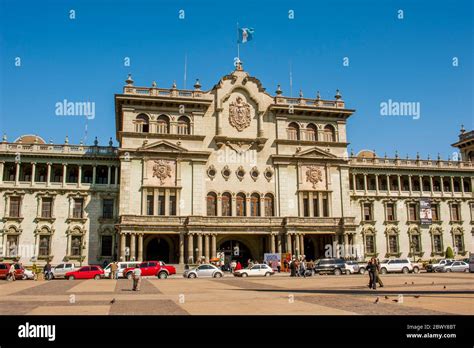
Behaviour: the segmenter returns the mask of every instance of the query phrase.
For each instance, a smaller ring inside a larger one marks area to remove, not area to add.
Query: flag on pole
[[[254,29],[252,28],[238,28],[239,35],[238,42],[239,43],[245,43],[253,39]]]

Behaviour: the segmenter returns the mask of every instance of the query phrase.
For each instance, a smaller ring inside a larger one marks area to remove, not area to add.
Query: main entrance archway
[[[225,262],[226,264],[233,260],[237,261],[241,263],[243,267],[247,266],[249,259],[252,259],[252,254],[250,250],[246,244],[240,241],[236,240],[227,240],[219,245],[217,252],[224,252],[225,256]]]
[[[153,260],[162,261],[166,263],[170,263],[170,246],[167,240],[159,237],[155,237],[149,241],[146,247],[146,251],[145,260]]]

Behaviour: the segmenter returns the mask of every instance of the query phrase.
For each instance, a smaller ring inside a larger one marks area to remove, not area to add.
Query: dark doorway
[[[305,237],[304,240],[304,254],[306,258],[307,261],[312,260],[314,261],[316,257],[315,251],[315,247],[313,239],[310,237]]]
[[[244,268],[248,265],[248,259],[252,259],[252,255],[248,247],[240,241],[231,240],[225,242],[221,244],[218,250],[220,252],[225,252],[225,264],[229,263],[233,260],[237,261],[241,263]],[[238,255],[235,255],[235,251],[239,250],[238,251]],[[263,260],[258,260],[261,261]]]
[[[151,240],[148,244],[146,250],[146,260],[161,261],[168,263],[170,262],[169,257],[170,252],[170,248],[168,242],[164,239],[158,237]]]

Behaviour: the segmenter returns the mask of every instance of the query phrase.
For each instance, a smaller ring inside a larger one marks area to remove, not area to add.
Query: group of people
[[[285,268],[290,270],[290,277],[306,277],[308,271],[312,273],[313,271],[314,266],[314,262],[312,260],[306,261],[305,257],[301,256],[297,258],[295,257],[294,257],[290,260],[284,260],[284,264]]]
[[[377,283],[378,283],[380,287],[384,286],[382,281],[379,275],[380,269],[380,265],[379,260],[374,257],[369,260],[366,269],[368,271],[369,277],[369,283],[368,285],[369,289],[374,289],[375,291]]]

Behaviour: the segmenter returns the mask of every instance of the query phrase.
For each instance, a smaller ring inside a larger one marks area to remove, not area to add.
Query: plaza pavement
[[[0,315],[41,315],[45,314],[62,315],[96,314],[103,315],[133,315],[137,314],[154,315],[210,315],[214,314],[231,315],[253,314],[260,315],[380,315],[388,314],[401,315],[444,315],[449,314],[474,315],[474,273],[454,274],[422,273],[409,275],[395,274],[382,276],[385,286],[375,291],[367,288],[368,275],[317,276],[305,278],[290,278],[286,273],[267,278],[236,278],[229,276],[219,279],[184,279],[179,274],[164,280],[153,278],[143,279],[140,293],[131,291],[131,281],[126,279],[114,280],[88,280],[18,281],[12,282],[0,281]],[[397,302],[399,295],[403,295],[403,303]]]

